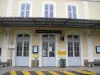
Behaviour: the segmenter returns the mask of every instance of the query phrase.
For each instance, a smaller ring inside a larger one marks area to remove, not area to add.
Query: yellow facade
[[[7,12],[8,3],[7,0],[1,0],[0,3],[0,16],[5,17]]]
[[[79,15],[78,13],[80,19],[81,18],[85,18],[84,15],[84,10],[81,9],[84,8],[83,1],[69,0],[70,1],[66,0],[60,0],[62,1],[53,0],[49,0],[51,1],[43,0],[39,1],[35,0],[34,1],[30,0],[32,1],[32,14],[31,12],[33,18],[34,17],[42,17],[43,12],[42,14],[43,8],[43,3],[46,2],[52,2],[56,4],[56,17],[63,18],[69,17],[67,15],[67,3],[74,3],[78,5],[78,11]],[[22,1],[18,0],[14,0],[12,12],[12,16],[17,17],[18,15],[20,2]],[[36,10],[36,7],[38,7],[38,10]],[[60,10],[61,9],[63,10]]]
[[[89,19],[100,19],[99,12],[100,12],[99,8],[100,10],[100,2],[90,2],[88,3],[89,11],[88,9],[89,13]]]
[[[27,32],[32,32],[30,33],[32,36],[31,35],[32,39],[32,46],[36,45],[39,46],[39,51],[43,50],[40,48],[41,44],[41,33],[35,33],[36,30],[61,30],[65,38],[65,40],[63,41],[60,40],[60,36],[62,35],[58,34],[57,35],[57,40],[56,40],[58,45],[57,47],[58,51],[60,49],[65,49],[66,51],[68,50],[67,35],[72,35],[76,34],[80,36],[80,41],[81,47],[80,45],[82,52],[81,50],[82,54],[82,59],[84,60],[88,60],[89,56],[88,53],[89,55],[88,50],[89,52],[88,45],[88,38],[87,40],[88,30],[90,29],[78,28],[61,28],[45,27],[8,27],[8,46],[11,45],[15,45],[16,47],[15,43],[16,39],[16,33],[17,31],[22,32],[26,31]],[[83,0],[49,0],[51,1],[43,0],[29,0],[30,1],[31,1],[32,6],[31,10],[32,10],[30,14],[32,15],[29,17],[43,17],[43,3],[46,2],[53,2],[55,5],[55,17],[58,18],[68,18],[68,11],[67,4],[71,3],[72,4],[76,4],[77,6],[77,13],[78,19],[100,19],[99,12],[100,12],[99,8],[100,10],[100,2],[90,1],[86,1],[88,3],[85,5]],[[0,16],[3,17],[7,16],[7,14],[10,15],[8,14],[12,15],[9,17],[19,17],[20,3],[24,1],[24,0],[13,0],[12,2],[8,2],[5,0],[1,0],[0,5]],[[100,39],[99,39],[100,37],[99,32],[100,34],[100,30],[96,29],[92,32],[92,43],[93,55],[93,59],[100,59],[100,54],[96,54],[96,46],[100,46]],[[3,27],[0,27],[0,45],[1,49],[3,47],[4,35],[5,32]],[[11,59],[11,56],[13,56],[9,48],[8,48],[7,59]],[[32,52],[31,54],[32,60],[34,59]],[[40,58],[40,54],[39,56],[38,60]],[[56,54],[57,56],[57,52],[56,50]],[[9,9],[6,8],[10,7],[9,8]],[[68,54],[67,51],[66,54]],[[26,2],[27,0],[25,0]],[[0,24],[1,26],[1,22]],[[89,18],[86,18],[87,17]]]
[[[16,31],[20,31],[21,30],[21,31],[25,31],[26,30],[26,31],[32,31],[32,45],[37,45],[40,46],[40,42],[41,40],[40,40],[41,38],[40,38],[40,34],[39,33],[35,33],[35,31],[37,29],[39,30],[39,29],[44,29],[45,30],[46,29],[46,30],[49,30],[50,28],[34,28],[34,27],[33,28],[32,27],[30,28],[30,27],[15,27],[15,28],[9,28],[9,46],[13,42],[13,44],[15,39],[14,37],[15,37],[15,33]],[[79,33],[80,32],[81,35],[80,35],[81,41],[82,41],[82,45],[83,45],[83,56],[84,56],[84,58],[88,58],[88,49],[87,49],[87,29],[76,29],[76,28],[51,28],[51,30],[62,30],[64,33],[65,36],[67,33],[69,33],[69,32],[73,32],[72,34],[73,35],[73,33],[75,32],[75,33]],[[66,40],[63,42],[63,41],[60,41],[60,34],[58,34],[57,38],[59,38],[57,39],[58,40],[58,49],[60,49],[60,48],[66,48],[66,44],[65,44],[66,43]],[[94,55],[95,58],[97,55],[96,53]],[[11,56],[8,54],[8,57]],[[94,41],[93,44],[95,44]],[[92,46],[95,47],[95,45]],[[94,49],[94,52],[95,52],[95,49]],[[67,35],[66,38],[67,38]],[[73,32],[73,31],[75,31]],[[97,39],[95,38],[95,39]],[[97,41],[99,43],[99,42]],[[94,39],[93,39],[94,40]],[[9,53],[9,52],[8,53]]]
[[[62,31],[64,36],[65,36],[66,39],[67,37],[67,35],[71,34],[72,35],[76,33],[78,33],[80,36],[81,46],[82,44],[81,48],[83,51],[82,52],[83,56],[83,60],[88,60],[88,50],[87,35],[88,29],[76,28],[45,28],[39,27],[41,28],[27,27],[9,27],[8,30],[9,30],[8,35],[9,33],[8,45],[14,44],[14,43],[16,39],[15,38],[15,33],[18,31],[22,31],[20,32],[27,31],[31,31],[32,32],[31,36],[32,34],[32,46],[35,45],[39,46],[40,47],[41,38],[41,34],[39,33],[35,33],[35,30],[61,30]],[[96,54],[96,50],[95,46],[100,46],[100,38],[99,40],[100,36],[100,34],[99,36],[100,31],[96,29],[92,34],[92,40],[93,54],[93,58],[96,59],[100,58],[100,55],[98,54]],[[59,52],[59,49],[66,49],[66,52],[68,49],[68,45],[67,47],[68,43],[67,45],[67,39],[63,40],[65,41],[60,41],[60,34],[57,35],[58,44],[58,48],[57,48]],[[3,40],[3,36],[4,32],[2,28],[0,31],[1,35],[0,33],[1,37],[0,35],[0,46],[2,47]],[[7,56],[8,56],[7,59],[11,57],[12,54],[11,53],[10,49],[8,49]],[[33,54],[31,54],[32,58],[33,59],[34,59]],[[43,49],[39,50],[40,51]],[[57,50],[56,53],[57,55]],[[68,54],[67,52],[65,53]],[[39,57],[40,59],[40,54]]]
[[[51,1],[43,0],[39,1],[35,0],[28,0],[31,1],[32,5],[32,8],[31,17],[43,17],[43,3],[46,2],[54,2],[56,5],[56,11],[55,9],[56,13],[56,17],[63,18],[68,18],[67,7],[65,6],[69,3],[73,3],[77,5],[78,7],[77,11],[78,9],[78,15],[80,19],[85,19],[85,14],[84,5],[84,1],[82,0],[59,0],[61,1],[57,0],[49,0]],[[88,12],[89,18],[87,19],[100,19],[99,12],[100,12],[99,8],[100,10],[100,2],[92,1],[88,1],[88,5],[87,10],[89,10],[85,12]],[[18,17],[18,15],[20,8],[20,3],[24,1],[25,0],[13,0],[12,4],[11,7],[12,5],[11,12],[11,16],[14,17]],[[1,0],[0,4],[0,8],[1,12],[0,10],[0,16],[4,17],[8,15],[7,14],[8,2],[5,0]],[[36,8],[36,7],[38,7],[37,11]]]
[[[48,30],[50,30],[50,28],[41,28],[27,27],[13,27],[11,28],[10,26],[9,31],[9,41],[8,39],[9,43],[7,44],[11,45],[9,44],[14,44],[15,39],[15,35],[16,31],[21,31],[19,30],[24,31],[32,31],[32,45],[36,45],[40,46],[41,39],[40,34],[41,33],[35,33],[35,30],[39,29],[37,30],[41,29]],[[88,59],[88,51],[87,36],[87,30],[89,29],[85,29],[73,28],[51,28],[51,30],[62,30],[65,36],[65,38],[67,38],[66,34],[67,35],[70,33],[68,32],[72,32],[72,36],[74,33],[80,33],[81,45],[82,43],[83,57],[84,59]],[[99,58],[100,56],[99,54],[96,54],[96,51],[95,46],[99,46],[100,44],[100,38],[99,40],[100,36],[99,34],[100,32],[99,30],[95,30],[97,31],[93,32],[92,36],[93,50],[93,54],[94,58]],[[60,35],[59,33],[57,37],[58,43],[58,49],[59,49],[63,48],[67,50],[66,46],[65,42],[66,44],[66,40],[64,41],[60,41]],[[3,30],[1,30],[1,34],[0,34],[1,36],[2,35],[1,37],[0,35],[0,46],[2,47],[3,35],[4,31],[3,33]],[[10,57],[10,53],[11,54],[9,49],[8,52],[8,57]]]

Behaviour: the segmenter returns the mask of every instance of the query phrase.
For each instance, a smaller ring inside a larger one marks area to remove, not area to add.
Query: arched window
[[[29,39],[30,37],[30,35],[28,34],[18,34],[17,37],[17,39],[24,40],[25,39]]]

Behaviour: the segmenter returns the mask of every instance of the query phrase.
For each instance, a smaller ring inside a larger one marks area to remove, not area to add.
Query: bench
[[[0,65],[4,66],[2,67],[8,66],[8,63],[6,62],[1,62],[0,60]]]
[[[95,60],[94,63],[94,65],[100,65],[100,60]]]
[[[94,60],[94,62],[88,62],[88,65],[92,67],[96,65],[100,65],[100,60]]]

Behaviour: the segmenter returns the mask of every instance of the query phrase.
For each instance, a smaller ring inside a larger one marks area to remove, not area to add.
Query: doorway
[[[68,66],[81,66],[81,56],[80,53],[81,55],[80,50],[80,37],[77,35],[68,35],[67,40],[68,38]]]
[[[56,36],[52,34],[43,34],[42,37],[42,66],[56,66]]]

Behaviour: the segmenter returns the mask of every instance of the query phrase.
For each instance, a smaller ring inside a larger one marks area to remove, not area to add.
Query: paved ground
[[[34,72],[39,71],[41,72],[42,70],[43,73],[47,71],[58,71],[57,74],[59,72],[60,74],[60,71],[68,71],[68,72],[72,71],[76,71],[83,70],[92,71],[94,73],[99,73],[97,75],[100,75],[99,72],[100,74],[100,66],[98,67],[70,67],[64,68],[50,67],[46,67],[38,68],[34,68],[30,67],[32,68],[28,67],[3,67],[5,68],[1,67],[0,68],[0,75],[1,75],[7,72],[13,71],[17,72],[15,71],[19,72],[18,71],[24,72],[25,70],[25,73],[29,71],[33,72],[34,70]],[[95,75],[97,74],[84,74],[87,75]],[[85,71],[84,73],[86,73]],[[26,75],[28,75],[27,73]],[[56,75],[55,73],[54,75]],[[82,75],[84,75],[83,73]],[[81,73],[82,73],[82,72],[81,71]],[[21,73],[21,75],[22,75],[22,74]],[[25,75],[25,74],[24,73],[24,75]],[[62,75],[63,75],[63,74],[62,73]],[[70,75],[71,75],[71,74],[70,73]],[[75,75],[75,74],[74,73],[74,75]],[[81,74],[80,73],[80,75],[81,75]]]
[[[98,74],[88,71],[84,70],[86,71],[83,70],[73,71],[64,71],[66,70],[60,71],[16,71],[12,70],[3,74],[4,75],[96,75]]]

